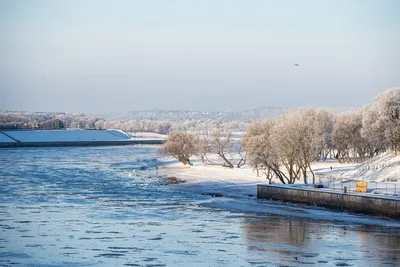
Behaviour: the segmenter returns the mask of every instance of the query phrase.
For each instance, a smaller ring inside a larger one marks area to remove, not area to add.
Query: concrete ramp
[[[0,147],[24,147],[47,146],[91,146],[114,145],[143,144],[162,144],[163,140],[139,140],[131,139],[129,135],[122,131],[116,130],[36,130],[32,131],[3,131],[0,137]]]
[[[13,139],[7,135],[2,132],[0,132],[0,143],[16,143],[17,141],[18,140]]]

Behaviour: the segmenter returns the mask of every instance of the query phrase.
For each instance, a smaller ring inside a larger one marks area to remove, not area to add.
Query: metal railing
[[[317,184],[321,184],[325,188],[337,191],[344,191],[346,186],[347,192],[356,192],[355,190],[357,186],[357,182],[362,182],[358,180],[354,180],[350,178],[341,178],[329,176],[319,176],[316,180]],[[377,194],[382,195],[395,196],[400,197],[400,184],[395,182],[388,182],[368,181],[367,192],[362,194]]]

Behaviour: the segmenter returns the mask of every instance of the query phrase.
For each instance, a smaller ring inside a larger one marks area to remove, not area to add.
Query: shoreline
[[[257,199],[257,185],[262,184],[267,184],[267,180],[263,177],[257,177],[251,168],[236,169],[229,169],[218,166],[204,165],[200,162],[194,162],[194,166],[188,167],[178,162],[174,162],[161,166],[158,174],[165,177],[172,176],[185,182],[182,183],[168,185],[174,190],[210,196],[213,199],[201,205],[209,207],[237,211],[246,213],[267,214],[271,214],[283,216],[293,216],[301,218],[305,218],[330,221],[341,221],[371,225],[376,225],[399,228],[400,222],[392,218],[344,211],[299,203],[275,200]],[[338,165],[340,163],[328,162],[316,164],[320,171],[329,171],[332,164],[335,173],[341,173],[341,170],[356,168],[359,165],[351,164]],[[301,188],[304,184],[298,183],[293,186]],[[279,183],[275,183],[276,186],[286,186]]]
[[[227,196],[232,196],[236,198],[244,197],[246,198],[250,195],[257,196],[257,184],[267,184],[268,182],[266,178],[262,176],[261,172],[258,178],[256,173],[252,168],[245,165],[241,168],[227,168],[219,166],[204,164],[197,160],[193,160],[193,166],[186,166],[175,160],[169,159],[167,165],[161,160],[159,173],[166,177],[173,176],[186,183],[177,185],[190,191],[209,194],[218,193]],[[332,165],[334,170],[332,174],[342,173],[347,170],[355,168],[359,164],[340,164],[336,162],[319,162],[314,164],[317,175],[323,172],[325,176]],[[305,186],[302,179],[290,186]],[[277,178],[272,181],[277,185],[283,185]],[[315,182],[318,183],[318,177]],[[311,183],[311,176],[309,180]]]

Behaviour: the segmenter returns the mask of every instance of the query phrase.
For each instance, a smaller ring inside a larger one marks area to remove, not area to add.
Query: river
[[[156,147],[146,146],[124,146],[120,147],[67,147],[0,149],[0,266],[145,266],[149,267],[164,266],[361,266],[400,266],[400,228],[379,223],[345,222],[292,215],[280,215],[233,209],[220,204],[212,205],[214,197],[178,190],[172,185],[165,185],[165,180],[156,176],[152,171],[157,163]]]

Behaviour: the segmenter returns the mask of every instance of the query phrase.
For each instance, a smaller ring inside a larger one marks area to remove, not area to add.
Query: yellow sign
[[[367,192],[367,188],[368,182],[358,182],[357,181],[356,186],[355,192],[363,192],[363,193]]]

